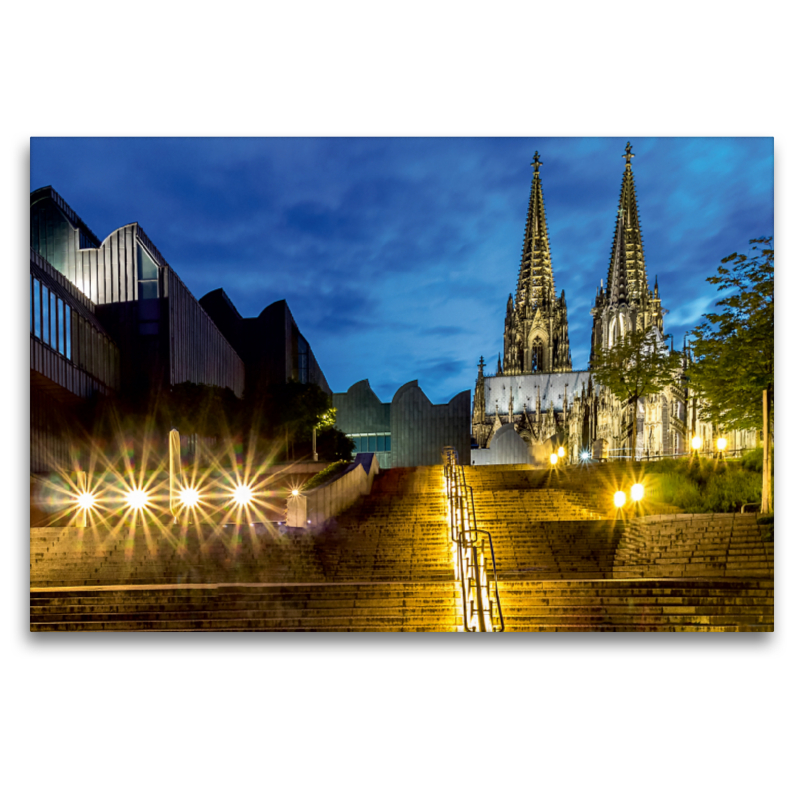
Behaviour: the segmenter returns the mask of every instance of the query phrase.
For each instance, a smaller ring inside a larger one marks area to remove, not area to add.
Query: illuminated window
[[[59,353],[63,355],[65,352],[65,305],[62,299],[58,298],[57,301],[57,348]]]
[[[70,360],[72,359],[71,334],[71,308],[67,305],[65,305],[65,352],[66,358]]]
[[[34,334],[37,338],[41,339],[42,322],[41,317],[41,286],[39,280],[34,278],[33,281],[33,320]]]
[[[54,349],[57,349],[58,338],[57,329],[57,297],[51,292],[49,293],[50,301],[49,311],[50,327],[49,345]]]
[[[42,312],[42,329],[41,338],[43,342],[48,343],[49,341],[49,291],[46,286],[42,286],[41,310]]]

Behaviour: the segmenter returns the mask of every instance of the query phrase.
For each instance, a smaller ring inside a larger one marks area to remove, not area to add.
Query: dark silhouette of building
[[[285,300],[279,300],[265,307],[258,317],[243,318],[223,289],[219,288],[203,296],[199,302],[233,346],[245,363],[246,379],[245,393],[262,391],[267,385],[282,384],[292,381],[304,384],[317,384],[330,396],[331,391],[324,375],[307,341],[300,331]]]

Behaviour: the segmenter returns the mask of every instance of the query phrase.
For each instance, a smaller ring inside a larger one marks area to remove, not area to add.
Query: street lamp
[[[631,491],[631,498],[634,502],[638,502],[642,500],[644,496],[644,487],[642,483],[637,483],[632,486]]]
[[[614,504],[616,508],[620,508],[625,505],[626,499],[626,493],[623,491],[617,491],[614,495]]]
[[[563,446],[560,446],[557,452],[558,458],[563,458],[565,454],[565,450]]]
[[[558,460],[558,455],[555,453],[551,453],[550,458],[550,462],[551,466],[555,466],[557,464]]]

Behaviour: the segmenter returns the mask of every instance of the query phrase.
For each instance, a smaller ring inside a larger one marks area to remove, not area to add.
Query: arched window
[[[544,361],[543,342],[537,335],[533,342],[531,354],[531,368],[533,372],[544,370]]]

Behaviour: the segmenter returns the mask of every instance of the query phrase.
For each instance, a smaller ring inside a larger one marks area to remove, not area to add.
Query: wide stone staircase
[[[774,576],[774,542],[763,541],[755,514],[693,514],[632,519],[615,557],[613,575],[620,578],[641,577],[712,577],[726,578],[757,577],[771,580]]]
[[[388,470],[377,477],[371,495],[363,498],[324,531],[306,531],[269,523],[253,526],[145,527],[31,529],[31,630],[122,630],[451,631],[461,626],[461,611],[447,535],[440,467]]]
[[[500,581],[499,587],[507,631],[564,632],[615,631],[636,632],[773,631],[774,590],[772,581],[746,580],[698,580],[651,579],[638,580]]]
[[[330,631],[455,631],[463,628],[460,588],[455,581],[441,467],[389,469],[377,475],[372,492],[321,530],[292,529],[270,523],[248,526],[173,526],[31,529],[31,630]],[[770,631],[774,629],[773,544],[762,540],[753,515],[675,515],[625,517],[617,514],[608,500],[614,489],[635,479],[628,464],[564,470],[535,470],[528,467],[464,467],[466,482],[473,490],[477,526],[491,534],[506,631]]]
[[[467,483],[473,487],[478,526],[492,534],[501,604],[506,631],[773,631],[773,544],[762,542],[753,515],[673,515],[653,517],[626,517],[616,513],[608,499],[616,489],[636,481],[631,465],[617,464],[554,471],[515,467],[464,467]]]
[[[456,623],[457,594],[453,583],[386,582],[370,584],[239,584],[176,586],[109,587],[102,589],[39,590],[31,592],[31,630],[68,631],[347,631],[354,632],[455,630]]]

